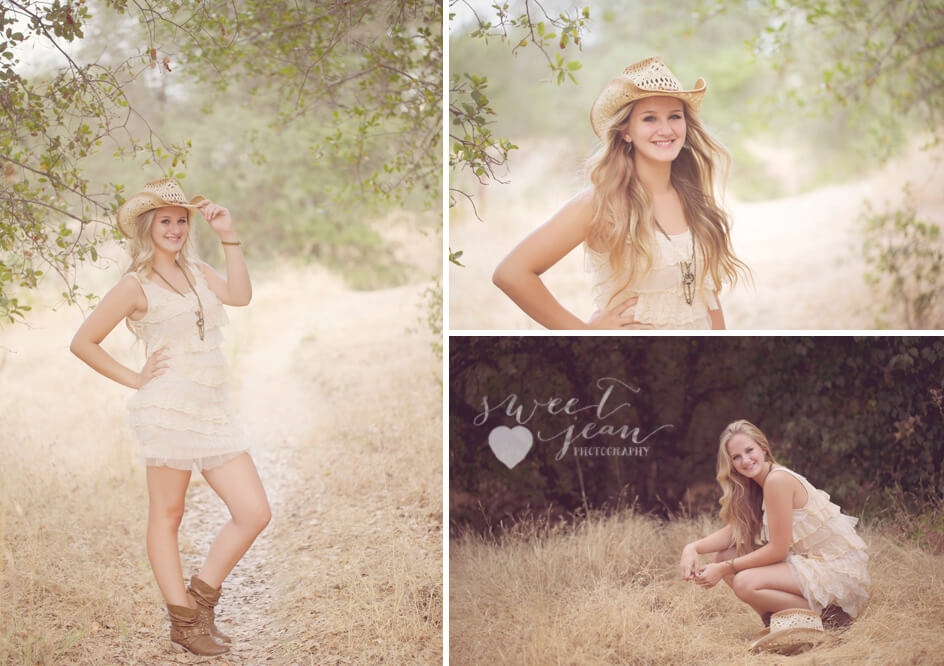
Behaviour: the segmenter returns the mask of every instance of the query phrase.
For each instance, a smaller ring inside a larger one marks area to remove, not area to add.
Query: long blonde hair
[[[738,420],[729,424],[721,433],[717,464],[717,473],[716,478],[722,489],[720,517],[727,524],[732,526],[733,541],[739,555],[752,551],[761,533],[763,490],[760,485],[736,471],[733,466],[727,444],[735,434],[744,434],[758,444],[765,452],[767,460],[775,464],[768,440],[762,431],[747,420]]]
[[[616,276],[628,268],[626,282],[614,296],[651,268],[653,262],[655,225],[649,195],[636,176],[632,144],[624,140],[635,101],[619,111],[604,128],[601,145],[588,160],[586,169],[594,190],[594,213],[586,245],[595,252],[608,255],[610,268]],[[703,286],[706,272],[720,291],[723,280],[735,285],[739,272],[750,274],[749,268],[735,256],[731,245],[729,216],[715,199],[715,165],[723,166],[721,186],[726,180],[730,157],[724,146],[707,132],[697,117],[683,104],[687,130],[685,145],[672,164],[670,180],[677,192],[697,248],[697,266],[705,267],[699,272],[699,286]]]
[[[134,231],[127,248],[132,261],[125,273],[139,273],[146,278],[150,278],[152,271],[152,263],[154,252],[154,244],[151,234],[151,230],[156,212],[156,208],[138,216],[135,222]],[[188,208],[188,232],[186,241],[177,256],[179,263],[183,266],[191,266],[191,231],[189,223],[191,219],[191,212]]]

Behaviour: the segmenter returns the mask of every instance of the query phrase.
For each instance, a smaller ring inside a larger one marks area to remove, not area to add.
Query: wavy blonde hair
[[[135,222],[134,231],[128,246],[131,262],[125,273],[139,273],[146,278],[150,278],[152,271],[152,263],[154,252],[154,243],[151,235],[151,231],[157,209],[153,209],[138,216]],[[188,208],[188,232],[186,241],[178,254],[178,259],[181,265],[190,267],[192,263],[191,258],[191,235],[189,225],[191,218],[191,213]]]
[[[655,222],[648,193],[636,177],[632,144],[625,141],[624,135],[628,127],[635,100],[615,114],[603,130],[601,145],[587,161],[586,170],[593,186],[594,213],[586,245],[595,252],[608,255],[610,269],[618,276],[628,264],[627,280],[614,296],[651,268],[654,256]],[[731,245],[729,216],[715,198],[715,165],[722,166],[721,190],[725,182],[731,159],[725,147],[707,132],[696,115],[683,103],[687,131],[685,145],[672,164],[670,180],[677,192],[697,248],[697,265],[704,268],[699,273],[699,287],[703,285],[706,272],[720,291],[723,280],[735,285],[740,272],[750,275],[750,269],[735,256]]]
[[[735,434],[744,434],[760,446],[765,452],[767,460],[776,464],[766,437],[758,427],[746,420],[738,420],[729,424],[721,433],[717,463],[717,473],[716,478],[722,489],[720,517],[727,524],[731,524],[734,544],[739,555],[752,551],[761,533],[763,490],[760,485],[744,476],[734,469],[727,445]]]

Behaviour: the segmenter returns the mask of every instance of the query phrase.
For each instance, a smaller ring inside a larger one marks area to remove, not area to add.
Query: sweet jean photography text
[[[561,460],[577,442],[593,440],[598,437],[615,437],[634,446],[595,446],[575,447],[573,454],[587,456],[620,455],[625,456],[647,456],[651,447],[639,446],[661,431],[674,428],[673,424],[662,424],[650,429],[624,421],[631,416],[632,404],[629,400],[641,393],[642,388],[613,377],[603,377],[596,380],[594,386],[601,393],[597,401],[582,405],[580,398],[551,396],[544,399],[526,399],[515,393],[509,393],[497,401],[490,400],[489,396],[482,396],[481,409],[472,421],[475,426],[487,426],[493,415],[511,417],[516,425],[510,428],[502,423],[493,427],[488,436],[488,443],[495,456],[510,469],[523,460],[532,447],[535,439],[542,443],[560,441],[560,447],[554,459]],[[559,422],[568,416],[570,422],[561,429],[559,425],[547,426],[546,421]]]

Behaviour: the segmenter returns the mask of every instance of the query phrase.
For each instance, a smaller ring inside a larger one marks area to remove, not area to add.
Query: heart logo
[[[495,456],[510,469],[517,465],[527,454],[532,446],[533,438],[531,431],[527,428],[519,425],[513,428],[509,428],[505,426],[497,426],[489,433],[488,443]]]

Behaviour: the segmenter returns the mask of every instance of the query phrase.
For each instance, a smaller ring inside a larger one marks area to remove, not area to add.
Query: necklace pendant
[[[200,311],[196,311],[197,320],[196,322],[198,330],[199,337],[202,342],[205,337],[205,324],[203,316]]]
[[[695,274],[693,268],[693,262],[687,262],[683,261],[679,263],[681,272],[683,294],[687,305],[692,305],[694,300],[695,284]]]

